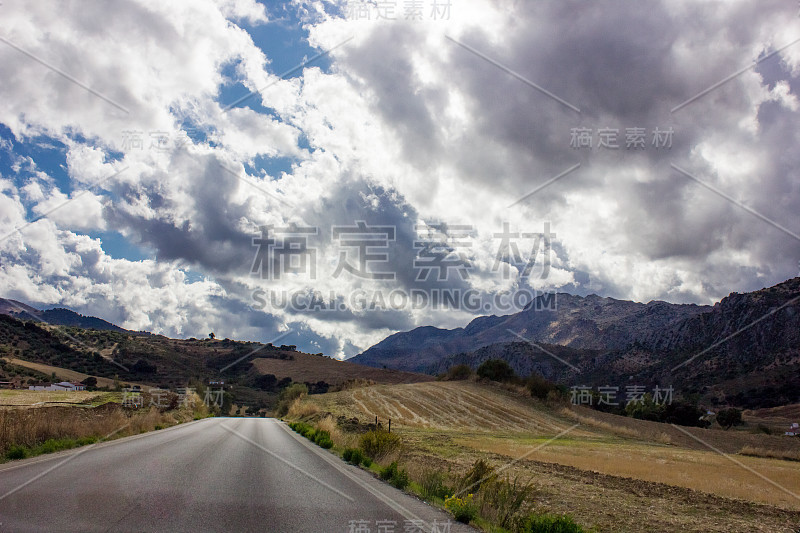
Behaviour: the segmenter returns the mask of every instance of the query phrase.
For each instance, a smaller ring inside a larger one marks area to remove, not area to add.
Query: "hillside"
[[[264,408],[272,406],[280,390],[292,381],[309,383],[314,393],[350,380],[364,380],[376,383],[403,383],[432,380],[430,376],[369,367],[296,351],[294,347],[219,339],[172,339],[158,335],[145,335],[124,331],[88,329],[71,326],[54,326],[31,320],[24,321],[9,315],[0,314],[0,357],[7,361],[0,369],[0,378],[22,380],[26,383],[46,379],[52,373],[73,379],[95,376],[101,386],[113,385],[115,379],[120,384],[141,384],[169,389],[222,381],[234,400],[251,407]]]
[[[26,304],[13,300],[0,298],[0,314],[7,315],[24,320],[30,320],[39,321],[53,325],[75,326],[80,328],[102,330],[125,332],[126,330],[107,321],[96,317],[82,315],[66,308],[56,308],[45,310],[38,310]]]
[[[633,383],[649,387],[656,385],[674,385],[680,395],[698,395],[715,404],[731,404],[747,408],[770,407],[800,401],[800,303],[800,278],[794,278],[776,286],[745,294],[732,294],[713,306],[678,305],[659,302],[644,304],[590,296],[585,298],[558,294],[557,310],[540,310],[534,305],[518,313],[502,317],[479,317],[464,328],[445,330],[427,327],[392,335],[351,360],[362,364],[437,374],[456,364],[466,364],[474,368],[487,359],[498,358],[508,361],[518,374],[525,376],[533,372],[568,385],[617,386]],[[514,333],[535,342],[537,347],[525,342]]]
[[[800,505],[789,492],[800,493],[800,462],[741,455],[748,447],[794,454],[800,452],[800,440],[753,433],[750,424],[738,430],[683,428],[608,414],[558,403],[542,403],[510,387],[473,381],[438,382],[364,387],[308,397],[301,411],[312,421],[332,415],[343,431],[379,419],[384,428],[390,418],[392,431],[401,437],[403,448],[391,457],[420,478],[433,471],[448,475],[466,472],[477,459],[486,460],[511,480],[535,483],[534,504],[571,514],[588,526],[596,525],[599,531],[729,532],[780,531],[800,520]]]

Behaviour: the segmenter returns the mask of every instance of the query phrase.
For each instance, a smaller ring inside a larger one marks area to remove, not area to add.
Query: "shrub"
[[[549,403],[558,403],[566,401],[568,398],[568,393],[560,388],[549,391],[546,397],[546,401]]]
[[[522,533],[584,533],[584,529],[579,525],[568,515],[538,514],[532,514],[525,517],[518,522],[516,530]]]
[[[445,508],[452,513],[457,521],[464,523],[468,523],[477,517],[478,508],[474,502],[472,493],[464,497],[458,497],[454,496],[450,497],[445,500]]]
[[[289,424],[290,428],[306,438],[313,439],[314,428],[308,424],[301,422],[294,422]]]
[[[51,453],[67,449],[71,449],[77,445],[77,441],[73,439],[64,438],[66,439],[49,439],[42,443],[35,451],[39,453]]]
[[[382,458],[398,448],[400,445],[400,436],[381,430],[374,430],[368,432],[361,436],[360,443],[360,447],[364,454],[374,460]]]
[[[521,483],[517,477],[514,481],[493,479],[483,484],[480,489],[481,513],[484,517],[490,517],[496,523],[504,528],[509,528],[528,497],[533,494],[533,487],[531,483]]]
[[[471,468],[459,481],[457,485],[459,492],[476,492],[487,483],[496,480],[496,475],[494,472],[494,468],[481,458],[475,462]]]
[[[279,392],[278,403],[276,407],[276,416],[282,417],[288,415],[289,408],[296,399],[308,394],[308,389],[306,385],[299,383],[292,383]]]
[[[444,380],[449,381],[454,381],[467,380],[471,378],[473,374],[472,370],[469,366],[464,364],[461,364],[450,367],[447,371]]]
[[[6,453],[6,458],[10,460],[27,458],[28,454],[28,451],[25,447],[17,445],[12,445]]]
[[[397,462],[392,462],[391,464],[381,469],[380,474],[381,479],[388,481],[396,472],[398,467]]]
[[[722,428],[726,429],[726,430],[735,425],[742,425],[742,411],[735,408],[729,408],[720,411],[716,416],[716,420]]]
[[[381,479],[387,481],[396,488],[403,489],[408,486],[410,480],[407,471],[404,469],[399,469],[397,462],[392,462],[391,464],[381,469],[380,474]]]
[[[499,382],[512,380],[516,378],[516,375],[514,371],[506,361],[501,359],[492,359],[485,361],[477,368],[477,376]]]
[[[546,400],[552,391],[553,392],[558,393],[558,389],[556,385],[543,377],[536,374],[531,374],[526,381],[526,385],[532,396],[542,400]]]
[[[321,430],[317,430],[314,434],[313,442],[323,448],[328,449],[333,448],[333,442],[328,431]]]
[[[420,481],[421,492],[423,497],[427,499],[435,499],[433,498],[444,500],[450,495],[451,491],[445,483],[445,477],[441,472],[434,470],[428,470],[422,473]]]
[[[363,463],[367,466],[370,466],[365,462],[368,461],[371,465],[371,460],[363,455],[360,449],[356,448],[348,448],[344,450],[342,457],[346,462],[353,464],[357,466]]]
[[[697,403],[690,401],[675,400],[672,404],[668,404],[664,409],[664,415],[662,420],[656,420],[674,424],[688,426],[703,427],[707,427],[711,424],[704,418],[706,411],[695,404]]]
[[[298,397],[291,402],[286,414],[291,418],[305,418],[318,413],[320,409],[316,404],[308,401],[304,401],[305,397]]]
[[[360,464],[360,458],[354,459],[354,455],[357,451],[360,455],[360,450],[353,448],[346,448],[342,454],[342,459],[346,462],[353,464]]]
[[[403,490],[409,485],[410,481],[408,473],[405,469],[401,469],[390,479],[390,483],[396,488]]]
[[[293,422],[289,424],[290,428],[311,441],[325,449],[330,449],[334,445],[329,432],[324,430],[318,429],[316,430],[308,424],[300,422]]]

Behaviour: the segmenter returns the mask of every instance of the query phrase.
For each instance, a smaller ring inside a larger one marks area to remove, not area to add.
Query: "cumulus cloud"
[[[287,25],[254,1],[139,2],[64,5],[5,3],[0,60],[0,121],[11,133],[0,141],[4,151],[50,138],[62,145],[66,181],[24,154],[17,154],[0,181],[3,233],[22,227],[0,243],[0,272],[9,296],[38,303],[68,305],[130,327],[186,336],[207,334],[267,340],[291,328],[297,344],[349,356],[394,331],[425,324],[456,326],[495,308],[457,311],[427,307],[364,312],[349,305],[322,312],[256,305],[255,290],[331,295],[345,302],[352,294],[441,289],[467,291],[486,297],[520,289],[560,290],[642,300],[709,303],[733,291],[753,290],[797,275],[800,198],[797,89],[800,58],[795,8],[779,1],[706,4],[691,2],[454,2],[447,20],[406,20],[399,8],[395,20],[349,19],[345,4],[299,0],[290,5],[299,21],[294,36],[329,54],[285,79],[278,78],[264,33]],[[269,280],[251,271],[262,226],[292,226],[319,228],[310,241],[318,266],[316,277],[301,272]],[[342,254],[331,228],[358,223],[395,228],[386,252],[394,280],[369,279],[335,272]],[[469,264],[469,277],[419,278],[420,232],[433,225],[441,246]],[[97,234],[113,230],[154,255],[143,262],[110,256]],[[499,250],[503,227],[521,236],[522,255],[537,256],[535,276],[520,278],[524,266]],[[252,96],[229,109],[231,84],[252,92]],[[592,148],[570,145],[579,128],[591,131]],[[672,132],[669,147],[652,144],[655,129]],[[602,129],[616,133],[616,147],[598,145]],[[545,277],[540,236],[551,231]],[[634,129],[644,131],[644,144],[625,146]]]

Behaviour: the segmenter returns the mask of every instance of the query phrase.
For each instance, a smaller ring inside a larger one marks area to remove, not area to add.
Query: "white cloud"
[[[23,144],[41,133],[65,144],[69,188],[20,155],[0,188],[0,219],[4,232],[88,189],[79,199],[0,243],[0,279],[18,299],[74,306],[131,327],[175,334],[265,337],[290,325],[339,355],[363,347],[395,329],[430,323],[455,325],[469,316],[427,309],[351,316],[245,313],[254,288],[277,287],[348,294],[357,288],[417,287],[410,262],[414,223],[435,221],[472,225],[476,233],[470,253],[478,271],[463,286],[491,292],[515,287],[492,270],[501,224],[537,233],[547,221],[556,235],[550,276],[535,287],[638,299],[709,302],[733,290],[750,290],[794,275],[800,247],[789,237],[671,169],[673,162],[789,227],[798,212],[797,95],[798,48],[789,48],[671,114],[673,108],[790,39],[785,4],[664,2],[646,5],[597,2],[577,9],[569,2],[503,5],[488,1],[453,3],[450,20],[353,21],[336,17],[331,3],[297,1],[291,5],[303,9],[310,44],[330,52],[331,67],[310,66],[298,77],[280,81],[271,70],[272,60],[237,23],[272,24],[275,16],[253,1],[140,2],[115,5],[112,18],[109,5],[3,3],[5,38],[93,90],[98,96],[15,49],[0,43],[0,119]],[[340,252],[330,240],[330,226],[362,219],[395,226],[405,247],[397,256],[398,281],[384,285],[346,277],[288,278],[271,282],[251,277],[252,238],[260,225],[319,225],[319,270],[335,268]],[[568,146],[572,127],[618,127],[623,144],[626,127],[674,127],[674,145],[670,150],[574,149]],[[79,233],[113,229],[154,252],[155,260],[112,259],[96,241]],[[235,76],[271,114],[241,106],[227,111],[216,101],[233,65]],[[581,109],[580,114],[451,41],[449,35]],[[288,171],[245,171],[259,156],[293,161]],[[513,207],[508,206],[576,163],[581,167]],[[168,146],[151,148],[152,132],[164,132]],[[183,273],[189,268],[209,276],[191,284]],[[199,141],[194,126],[208,136]]]

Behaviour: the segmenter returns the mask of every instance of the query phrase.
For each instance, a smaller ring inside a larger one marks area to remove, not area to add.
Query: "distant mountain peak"
[[[618,385],[632,379],[647,383],[681,383],[684,394],[702,394],[714,400],[752,407],[766,407],[800,400],[796,376],[800,375],[800,280],[800,276],[765,289],[743,294],[733,292],[714,305],[676,304],[655,300],[646,304],[592,295],[584,297],[558,293],[556,310],[542,311],[533,306],[512,315],[476,317],[464,328],[431,331],[429,326],[391,335],[351,360],[366,365],[438,374],[457,364],[466,364],[474,368],[488,358],[503,358],[522,376],[535,372],[552,379],[569,382],[579,376],[583,384]],[[519,335],[571,364],[567,365],[522,340]]]
[[[74,326],[89,329],[106,330],[123,332],[128,331],[103,319],[91,316],[86,316],[66,308],[60,307],[44,310],[40,310],[26,304],[13,300],[0,298],[0,314],[4,314],[25,320],[31,319],[55,325]]]

